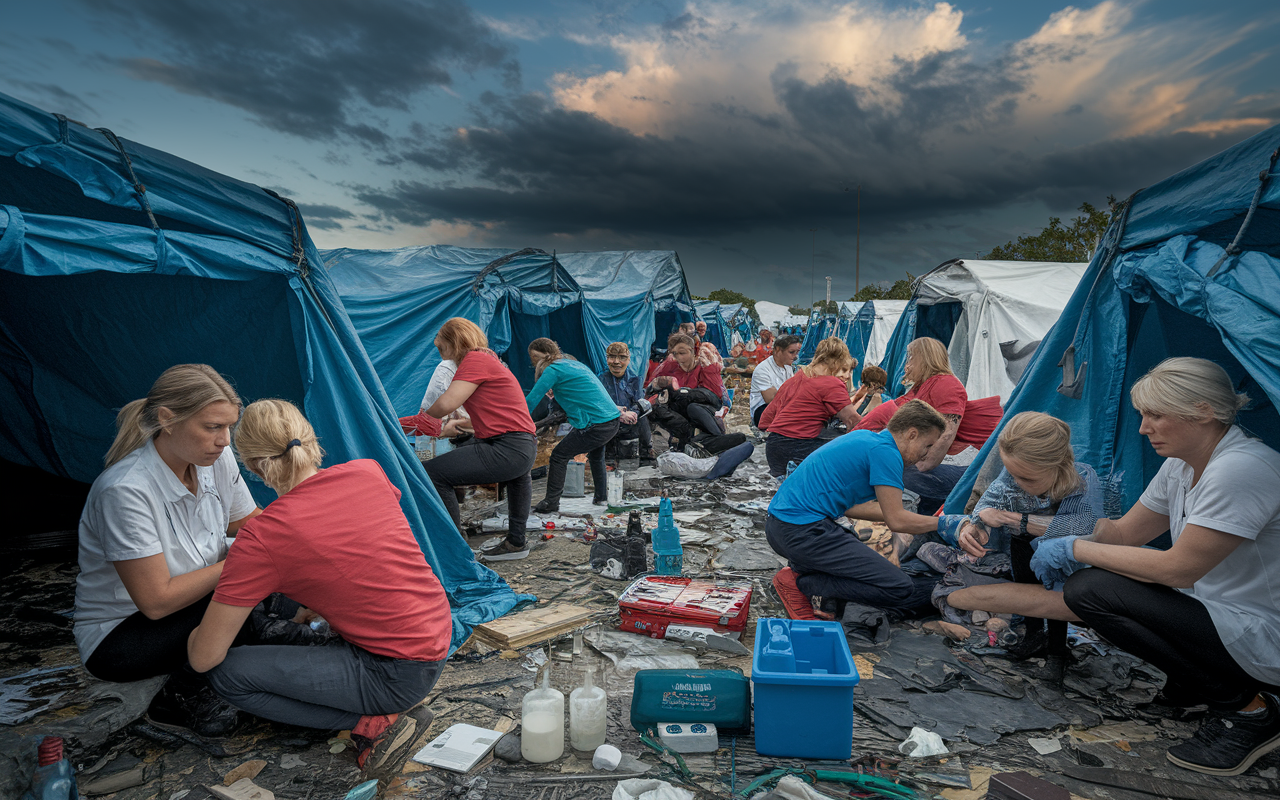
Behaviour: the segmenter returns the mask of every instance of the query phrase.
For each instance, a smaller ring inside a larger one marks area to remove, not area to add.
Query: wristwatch
[[[1028,535],[1028,530],[1029,514],[1022,512],[1019,527],[1020,533],[1024,536]]]

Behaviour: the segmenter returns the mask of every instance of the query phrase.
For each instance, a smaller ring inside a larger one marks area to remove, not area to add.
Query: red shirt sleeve
[[[265,548],[249,530],[256,522],[251,519],[240,532],[229,551],[212,600],[223,604],[240,607],[254,607],[280,586],[280,579],[273,560]]]
[[[923,382],[919,389],[915,394],[915,399],[919,399],[927,403],[941,414],[963,417],[967,400],[967,393],[960,381],[953,375],[935,375]]]
[[[471,351],[464,356],[455,373],[453,380],[470,382],[477,384],[481,384],[494,377],[493,368],[493,360],[482,357],[470,357],[474,354],[481,351]]]
[[[699,375],[699,386],[710,390],[719,398],[724,398],[726,394],[723,383],[720,370],[719,365],[700,365],[697,371]]]
[[[820,400],[827,408],[832,417],[851,402],[847,389],[844,383],[834,376],[827,376],[833,379],[823,381],[820,388]]]

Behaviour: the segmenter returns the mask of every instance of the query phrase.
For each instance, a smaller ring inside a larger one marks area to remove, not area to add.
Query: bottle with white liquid
[[[586,674],[584,684],[570,692],[570,743],[573,749],[581,751],[593,751],[605,742],[607,717],[607,699],[604,689],[594,685],[593,669],[589,669]]]
[[[535,763],[550,762],[562,757],[564,749],[564,694],[550,686],[550,664],[544,669],[542,685],[528,692],[522,700],[521,733],[521,755],[525,760]]]

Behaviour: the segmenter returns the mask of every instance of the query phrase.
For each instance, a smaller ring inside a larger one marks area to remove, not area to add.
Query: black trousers
[[[614,442],[631,439],[638,439],[642,456],[652,450],[652,428],[648,416],[641,416],[635,424],[625,424],[619,423],[618,431],[614,438]]]
[[[785,475],[787,467],[789,461],[801,462],[829,440],[816,437],[809,439],[798,439],[771,433],[766,441],[766,458],[771,476],[778,477]]]
[[[532,492],[531,470],[536,454],[536,441],[532,433],[509,432],[486,439],[476,439],[469,445],[433,458],[425,464],[426,471],[457,528],[461,532],[460,508],[453,487],[457,486],[488,483],[506,483],[509,524],[508,539],[517,546],[524,546]]]
[[[768,403],[764,403],[755,410],[752,415],[752,425],[758,428],[760,423],[760,420],[764,412],[768,405]]]
[[[1031,568],[1030,563],[1033,553],[1031,542],[1034,537],[1025,536],[1015,532],[1010,538],[1010,553],[1012,577],[1015,583],[1041,585],[1042,583]],[[1059,620],[1050,620],[1026,617],[1025,621],[1028,635],[1032,634],[1033,630],[1042,630],[1047,624],[1048,650],[1049,655],[1066,655],[1069,649],[1067,645],[1067,622]]]
[[[1090,627],[1115,645],[1159,668],[1168,675],[1168,684],[1184,693],[1199,697],[1213,709],[1221,711],[1238,711],[1249,703],[1260,690],[1271,688],[1252,676],[1238,664],[1226,649],[1205,606],[1193,597],[1170,587],[1138,581],[1096,567],[1082,570],[1069,577],[1064,586],[1065,604]]]
[[[594,486],[594,499],[603,501],[607,498],[607,472],[605,464],[605,446],[618,432],[620,422],[616,419],[596,424],[583,429],[574,428],[556,445],[550,456],[545,497],[547,501],[558,502],[563,492],[568,463],[573,457],[586,452]]]

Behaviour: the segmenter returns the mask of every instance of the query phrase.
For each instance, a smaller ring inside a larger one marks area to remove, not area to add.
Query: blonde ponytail
[[[105,467],[110,467],[160,433],[166,426],[160,422],[159,410],[166,407],[173,415],[166,424],[173,427],[198,413],[211,403],[225,401],[235,406],[238,412],[242,405],[241,400],[228,381],[211,367],[204,364],[180,364],[169,368],[162,373],[149,390],[147,397],[129,402],[118,412],[116,420],[116,436],[104,459]]]
[[[319,469],[324,455],[313,428],[299,409],[288,401],[279,399],[264,399],[250,404],[245,410],[234,436],[235,451],[243,464],[262,479],[271,488],[281,494],[296,485],[300,476],[309,469]]]

